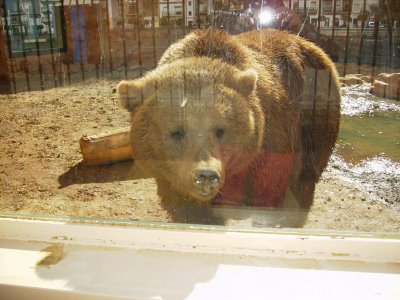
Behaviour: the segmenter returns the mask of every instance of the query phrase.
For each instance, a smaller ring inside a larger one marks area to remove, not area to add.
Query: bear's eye
[[[215,135],[218,141],[221,141],[225,133],[225,130],[222,128],[217,128],[215,131]]]
[[[184,137],[185,137],[185,133],[184,129],[181,128],[177,130],[172,132],[170,135],[171,138],[175,141],[179,142],[183,141]]]

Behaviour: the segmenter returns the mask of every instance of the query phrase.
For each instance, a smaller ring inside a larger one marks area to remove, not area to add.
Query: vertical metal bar
[[[335,30],[336,24],[335,19],[336,21],[336,15],[337,11],[336,10],[336,6],[337,0],[334,0],[333,16],[332,25],[332,31],[331,36],[333,40],[335,36]]]
[[[67,32],[66,24],[65,20],[66,16],[63,14],[65,14],[65,10],[63,8],[62,13],[62,17],[64,20],[64,22],[62,22],[64,27],[63,30],[63,40],[64,40],[66,44],[64,46],[65,49],[68,49]],[[70,61],[70,57],[68,54],[64,54],[67,66],[67,72],[68,84],[71,84],[71,76]],[[68,15],[69,21],[71,18],[71,2],[67,11],[69,12],[69,17]],[[64,3],[62,1],[62,7],[64,7]]]
[[[44,90],[44,86],[43,71],[41,61],[40,49],[39,42],[37,27],[36,15],[36,11],[35,7],[34,0],[31,0],[32,7],[33,13],[34,24],[35,28],[34,33],[35,31],[36,49],[36,53],[38,61],[39,74],[40,78],[40,84],[41,90]]]
[[[170,17],[170,4],[169,0],[167,0],[167,16],[168,32],[168,45],[171,45],[171,34]]]
[[[128,76],[127,75],[128,69],[126,51],[126,44],[125,25],[125,15],[124,2],[123,0],[119,2],[121,10],[120,9],[121,15],[121,20],[122,38],[123,56],[124,74],[126,80]]]
[[[5,1],[3,1],[3,8],[4,16],[6,31],[7,46],[9,55],[9,65],[8,63],[7,67],[8,69],[8,65],[10,66],[11,75],[11,79],[13,84],[13,92],[16,93],[17,91],[17,86],[15,76],[15,71],[12,56],[11,40],[10,36],[8,20],[8,16],[5,4]]]
[[[22,27],[21,11],[20,4],[20,0],[17,0],[17,1],[18,21],[20,25],[21,38],[22,38],[23,51],[22,51],[24,59],[24,69],[25,77],[27,85],[28,91],[32,90],[31,89],[30,84],[29,72],[28,67],[28,63],[25,48],[25,29],[24,27],[22,31]],[[22,35],[22,32],[24,32],[24,35]]]
[[[343,72],[343,76],[345,76],[347,73],[348,52],[349,44],[349,37],[351,18],[351,14],[352,10],[353,0],[350,0],[349,3],[347,18],[346,38],[345,41],[345,52]]]
[[[100,1],[96,1],[96,3],[95,3],[91,0],[91,6],[96,5],[96,24],[99,41],[98,41],[100,49],[100,53],[98,57],[96,52],[96,62],[95,66],[96,74],[96,79],[100,79],[100,65],[102,68],[104,72],[103,55],[103,51],[104,47],[102,39],[101,32],[100,28],[103,28],[103,19],[101,19],[101,23],[100,25],[99,16],[99,8],[101,8],[101,4]]]
[[[104,41],[103,43],[104,35],[104,31],[103,4],[101,0],[97,2],[97,8],[96,12],[97,16],[97,22],[100,47],[101,47],[100,51],[100,60],[98,64],[96,66],[96,72],[100,72],[100,64],[101,66],[101,72],[102,76],[104,76],[105,70],[104,47]],[[100,75],[101,74],[97,75],[100,76]]]
[[[141,35],[141,21],[139,7],[139,1],[137,0],[136,3],[136,10],[138,23],[137,26],[137,33],[138,38],[137,42],[138,50],[138,54],[139,72],[140,76],[144,75],[143,74],[143,66],[142,55],[142,51],[141,46],[142,48]]]
[[[186,25],[185,20],[186,8],[185,10],[186,5],[185,7],[186,1],[184,0],[182,0],[182,23],[183,35],[187,34],[186,33],[185,27]],[[192,0],[195,1],[199,1],[197,0]],[[192,4],[194,4],[193,2]]]
[[[313,97],[313,101],[312,118],[312,129],[314,133],[315,131],[315,123],[316,111],[317,93],[318,75],[318,70],[316,69],[314,69],[314,82]]]
[[[4,1],[0,4],[4,4],[0,8],[0,65],[2,65],[2,68],[0,70],[0,94],[9,94],[13,92],[13,90],[11,86],[11,80],[8,63],[8,59],[11,59],[11,56],[7,57],[7,51],[6,49],[8,42],[9,37],[6,38],[4,35],[3,26],[1,16],[2,18],[3,14],[6,19],[6,11]],[[14,94],[15,92],[15,84],[14,86]],[[8,27],[6,27],[6,30],[8,30]]]
[[[98,41],[98,47],[100,47],[100,57],[97,56],[98,51],[97,53],[96,51],[96,58],[95,67],[96,79],[99,79],[100,76],[99,71],[99,65],[101,64],[102,58],[102,53],[103,47],[100,35],[100,27],[98,15],[100,5],[102,4],[98,1],[96,1],[96,4],[91,0],[91,6],[92,8],[95,4],[96,6],[96,22],[95,24],[97,28],[96,32],[97,32],[99,40]]]
[[[312,127],[314,133],[315,131],[315,124],[317,104],[317,95],[318,75],[318,71],[315,67],[314,72],[314,87],[313,104],[313,108]],[[320,24],[321,16],[322,4],[321,6],[322,0],[319,0],[318,4],[317,21],[317,33],[316,42],[319,43],[320,37]]]
[[[152,16],[152,36],[153,54],[153,63],[154,67],[156,66],[157,62],[157,57],[156,44],[156,40],[155,23],[155,0],[151,0]]]
[[[96,6],[96,22],[95,24],[97,28],[96,32],[97,32],[99,40],[98,41],[98,47],[100,47],[100,57],[97,56],[98,51],[97,53],[96,51],[96,58],[95,67],[96,79],[99,79],[100,77],[100,70],[99,70],[102,59],[103,47],[101,38],[100,33],[99,14],[99,8],[101,5],[102,4],[98,1],[97,0],[96,4],[91,0],[91,6],[92,8],[95,4]]]
[[[113,77],[113,67],[112,50],[111,35],[110,22],[109,3],[109,1],[113,1],[111,0],[106,0],[106,5],[107,23],[107,37],[108,47],[109,65],[109,69],[111,77],[112,79]]]
[[[196,6],[197,22],[197,26],[199,30],[201,26],[200,25],[200,0],[197,0],[196,2]]]
[[[384,0],[382,4],[383,6],[384,17],[385,17],[386,28],[388,40],[387,42],[389,46],[386,48],[388,48],[388,52],[386,56],[385,65],[387,67],[392,65],[391,62],[393,62],[393,44],[393,30],[391,10],[390,11],[389,5],[387,0]]]
[[[58,86],[57,82],[56,73],[55,62],[54,58],[53,45],[51,29],[50,20],[50,13],[49,0],[46,0],[47,14],[49,31],[50,45],[51,58],[53,74],[53,83],[56,88]]]
[[[75,0],[77,15],[77,19],[78,35],[79,51],[80,65],[81,75],[82,81],[85,81],[85,73],[83,61],[82,48],[82,44],[81,25],[81,12],[79,2],[78,0]],[[83,8],[82,6],[82,13],[84,13]]]
[[[372,70],[371,74],[373,78],[375,74],[376,61],[377,59],[378,36],[379,38],[379,21],[377,21],[377,14],[375,14],[374,21],[374,45],[373,49],[372,66]]]
[[[318,8],[317,19],[318,17],[317,24],[317,41],[319,41],[320,37],[320,24],[321,16],[322,4],[321,6],[322,0],[319,0],[318,4]]]
[[[99,39],[98,43],[99,43],[98,47],[102,48],[101,44],[101,40],[99,28],[98,19],[98,8],[100,5],[100,3],[98,1],[96,5],[97,6],[96,15],[96,21],[97,31]],[[95,69],[96,79],[99,79],[99,61],[97,55],[97,51],[96,54]],[[90,1],[90,6],[93,7],[94,5],[94,4],[93,0]],[[93,25],[92,20],[90,24],[91,26]],[[94,29],[90,29],[91,31]]]
[[[101,49],[100,50],[100,60],[98,64],[99,66],[98,65],[99,72],[98,70],[99,73],[101,68],[101,76],[103,76],[104,78],[106,67],[105,53],[104,36],[105,31],[104,12],[104,8],[103,10],[104,4],[104,2],[105,1],[101,0],[97,2],[97,12],[96,10],[97,16],[97,21],[99,40]]]
[[[328,98],[327,104],[326,111],[325,121],[326,120],[324,128],[324,132],[329,133],[327,134],[331,135],[333,130],[331,126],[330,113],[331,106],[331,102]],[[330,72],[329,78],[331,79],[331,74]],[[329,90],[330,88],[332,86],[329,86]],[[330,82],[331,84],[331,81]]]
[[[99,64],[100,63],[96,62],[95,67],[96,79],[99,79]]]
[[[332,73],[333,72],[329,71],[328,82],[327,102],[327,106],[325,128],[324,132],[329,132],[327,133],[331,134],[332,130],[331,126],[329,126],[331,122],[330,119],[330,107],[331,101],[330,99],[331,95],[331,91],[333,82],[332,77]]]
[[[362,73],[360,72],[362,60],[362,53],[364,38],[364,32],[366,23],[364,17],[366,15],[364,15],[363,16],[362,18],[361,33],[360,42],[358,52],[358,58],[357,62],[358,66],[358,73]],[[363,7],[363,14],[365,13],[366,9],[366,0],[364,0]]]
[[[215,0],[212,1],[212,6],[213,12],[212,21],[211,28],[214,28],[216,25],[216,20],[217,16],[215,4]]]

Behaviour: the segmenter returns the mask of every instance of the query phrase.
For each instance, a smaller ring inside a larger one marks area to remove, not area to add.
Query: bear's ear
[[[122,107],[132,112],[138,105],[142,103],[150,96],[155,92],[155,85],[153,80],[142,78],[137,80],[129,81],[121,81],[118,85],[116,90],[120,100]]]
[[[237,72],[239,73],[235,73],[233,82],[234,86],[232,86],[235,90],[239,92],[241,95],[246,96],[250,95],[256,88],[257,80],[258,80],[258,76],[257,72],[253,69],[246,69],[248,70]]]

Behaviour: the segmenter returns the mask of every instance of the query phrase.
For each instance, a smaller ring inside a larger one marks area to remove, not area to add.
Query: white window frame
[[[400,299],[400,237],[396,234],[363,234],[280,229],[270,230],[173,224],[86,220],[50,217],[39,219],[3,215],[0,219],[0,294],[7,299],[265,299],[268,295],[274,299],[296,298],[305,299]]]

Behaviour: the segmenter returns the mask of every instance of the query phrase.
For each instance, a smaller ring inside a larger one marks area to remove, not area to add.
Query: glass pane
[[[150,222],[221,225],[264,228],[300,227],[308,229],[362,232],[400,232],[400,162],[399,149],[400,7],[397,1],[352,0],[288,1],[237,1],[45,0],[1,0],[0,103],[0,213],[34,216],[58,216]]]

